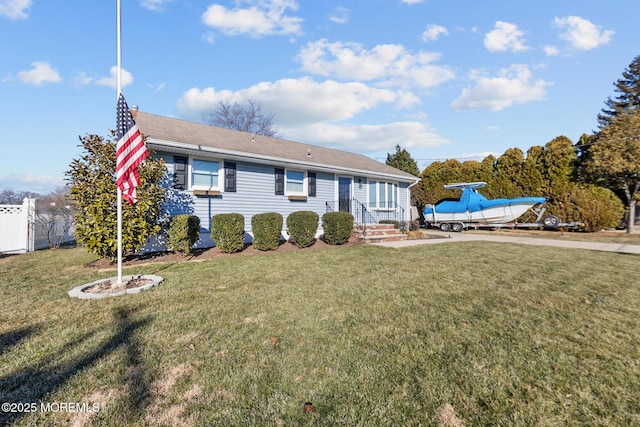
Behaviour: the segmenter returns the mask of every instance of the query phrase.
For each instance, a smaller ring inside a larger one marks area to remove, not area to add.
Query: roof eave
[[[259,154],[229,150],[213,147],[163,140],[151,137],[147,137],[146,142],[153,150],[188,155],[198,154],[211,157],[239,161],[252,161],[275,166],[285,166],[289,165],[313,169],[314,170],[335,173],[351,173],[355,175],[363,175],[369,177],[393,179],[398,181],[410,183],[413,185],[420,181],[415,177],[414,179],[404,176],[354,168],[348,168],[312,162],[307,162],[272,156],[267,156]]]

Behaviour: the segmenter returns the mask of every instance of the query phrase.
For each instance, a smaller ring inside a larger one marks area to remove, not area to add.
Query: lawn
[[[95,259],[81,248],[43,251],[0,259],[0,402],[49,404],[48,410],[31,413],[0,413],[0,424],[33,425],[126,425],[317,426],[640,425],[640,257],[630,255],[485,242],[463,242],[394,249],[368,246],[220,258],[211,261],[155,264],[125,269],[125,274],[159,274],[166,279],[159,287],[144,293],[94,301],[70,299],[66,292],[77,285],[114,275],[114,271],[98,271],[84,266]],[[79,413],[61,409],[61,402],[72,402]],[[304,411],[305,402],[313,403],[313,411]]]

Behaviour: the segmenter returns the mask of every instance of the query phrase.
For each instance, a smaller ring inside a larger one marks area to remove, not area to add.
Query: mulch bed
[[[116,281],[110,280],[105,280],[98,283],[82,290],[82,292],[89,293],[107,293],[123,291],[127,289],[132,289],[144,286],[151,283],[152,279],[138,278],[134,278],[126,281],[118,285]]]
[[[311,251],[321,249],[333,249],[359,245],[353,238],[343,245],[331,245],[325,242],[321,239],[317,239],[314,244],[306,248],[299,248],[293,244],[287,241],[283,242],[276,250],[268,251],[261,251],[257,249],[252,245],[247,245],[242,251],[231,254],[225,253],[217,248],[195,249],[191,254],[187,255],[166,251],[146,253],[144,254],[130,254],[123,257],[123,266],[133,266],[151,263],[166,263],[192,261],[201,261],[219,258],[245,256],[263,254],[282,253],[304,251]],[[116,267],[116,263],[108,259],[100,259],[88,264],[87,267],[101,269],[108,269]]]
[[[287,241],[282,242],[277,249],[270,251],[261,251],[257,249],[252,245],[246,245],[242,251],[231,254],[225,253],[216,248],[194,249],[190,255],[184,255],[168,251],[153,252],[142,254],[130,254],[123,257],[123,266],[133,266],[154,263],[169,263],[191,261],[202,261],[226,257],[248,256],[252,255],[309,251],[325,249],[334,249],[360,245],[353,236],[348,242],[342,245],[331,245],[320,239],[316,239],[315,243],[309,247],[305,248],[299,248],[295,245]],[[107,269],[114,268],[117,264],[106,258],[87,264],[87,267],[99,269]],[[419,231],[419,236],[412,237],[425,239],[436,238],[441,238],[443,236],[428,234],[424,231]]]

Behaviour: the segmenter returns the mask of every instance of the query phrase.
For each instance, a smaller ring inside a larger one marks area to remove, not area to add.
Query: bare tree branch
[[[245,105],[241,105],[236,102],[232,104],[227,101],[220,101],[214,112],[203,115],[205,122],[213,126],[223,127],[223,128],[248,132],[258,135],[273,137],[279,137],[277,128],[275,128],[273,124],[275,117],[273,113],[263,115],[260,103],[250,98]]]

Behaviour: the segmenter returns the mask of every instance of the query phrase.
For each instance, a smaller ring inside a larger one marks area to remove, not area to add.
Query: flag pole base
[[[135,294],[149,290],[163,282],[163,277],[152,275],[128,275],[122,277],[122,283],[118,283],[118,277],[113,277],[102,279],[76,287],[69,291],[68,294],[71,298],[88,299],[98,299],[129,294]]]

